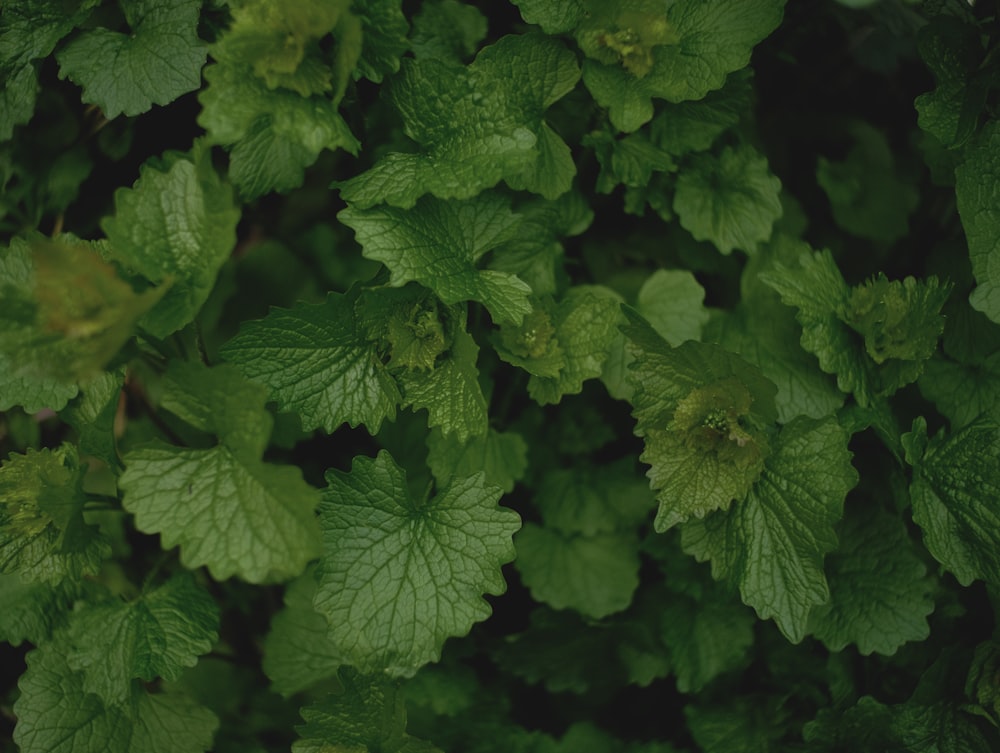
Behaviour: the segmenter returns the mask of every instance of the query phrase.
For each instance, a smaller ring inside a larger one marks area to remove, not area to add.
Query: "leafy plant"
[[[995,626],[1000,560],[1000,26],[995,4],[957,0],[517,0],[476,4],[457,0],[168,0],[6,0],[0,14],[0,623],[0,738],[25,753],[256,751],[691,753],[1000,750],[1000,645]]]

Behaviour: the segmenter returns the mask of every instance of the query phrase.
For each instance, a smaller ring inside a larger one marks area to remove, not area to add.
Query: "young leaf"
[[[134,116],[147,111],[155,104],[165,105],[183,94],[197,89],[201,82],[201,69],[207,57],[207,45],[198,38],[197,29],[201,0],[123,0],[121,6],[131,31],[127,34],[100,27],[92,29],[74,39],[57,54],[62,78],[68,78],[83,87],[83,101],[98,105],[109,120],[121,115]]]
[[[746,66],[754,46],[768,36],[780,24],[785,0],[720,0],[708,3],[697,0],[681,0],[669,6],[666,17],[671,43],[655,45],[649,52],[650,64],[648,70],[629,70],[624,57],[621,65],[588,59],[583,68],[583,80],[597,102],[608,109],[612,123],[620,130],[631,133],[653,117],[653,98],[677,102],[702,99],[709,92],[722,87],[728,74]],[[626,41],[629,35],[641,35],[644,30],[639,24],[627,24],[625,28],[610,30]]]
[[[682,225],[697,240],[711,241],[723,254],[730,254],[735,247],[751,255],[760,243],[770,239],[774,222],[782,216],[782,209],[779,197],[782,182],[769,172],[767,160],[748,144],[734,149],[727,146],[718,156],[706,153],[693,156],[690,165],[679,173],[673,205]]]
[[[473,63],[465,67],[435,59],[406,60],[392,88],[392,101],[403,117],[406,134],[422,148],[418,152],[388,152],[369,170],[338,185],[343,199],[355,206],[366,209],[382,201],[408,210],[425,192],[442,199],[468,199],[504,180],[514,189],[531,191],[552,199],[567,191],[576,172],[567,144],[544,122],[545,110],[571,90],[580,76],[573,54],[557,41],[539,34],[505,37],[481,51]]]
[[[136,678],[149,682],[161,677],[167,680],[177,680],[185,667],[194,667],[200,655],[207,653],[218,639],[219,609],[212,597],[198,585],[190,574],[182,572],[160,586],[147,590],[131,603],[115,599],[85,606],[72,614],[68,630],[63,639],[72,645],[65,656],[68,666],[82,674],[82,686],[86,692],[97,694],[107,706],[124,704],[132,691],[132,680]]]
[[[774,403],[775,386],[754,368],[735,355],[711,345],[688,341],[673,349],[651,327],[632,315],[632,322],[625,330],[637,354],[632,373],[634,416],[639,420],[634,431],[646,441],[641,460],[651,466],[647,474],[661,504],[654,525],[659,533],[692,517],[704,517],[709,511],[726,509],[733,500],[742,500],[761,473],[770,448],[767,431],[776,419]]]
[[[833,418],[818,420],[800,417],[783,427],[760,476],[743,502],[699,520],[688,521],[681,530],[684,549],[700,561],[711,560],[713,576],[737,584],[745,603],[755,608],[761,619],[773,618],[781,631],[793,642],[799,642],[806,633],[810,609],[829,600],[830,592],[823,568],[823,557],[838,545],[833,526],[841,518],[845,495],[857,482],[858,476],[850,462],[851,454],[847,449],[848,436]]]
[[[156,337],[163,338],[190,322],[209,296],[221,266],[228,258],[236,242],[236,227],[240,214],[232,190],[217,174],[211,164],[210,149],[199,143],[190,154],[171,154],[159,164],[143,166],[139,179],[131,189],[119,189],[115,194],[115,214],[101,222],[111,244],[110,255],[128,269],[165,288],[163,299],[141,320],[141,326]]]
[[[797,317],[802,327],[801,345],[817,356],[823,371],[836,375],[839,388],[852,393],[863,408],[916,380],[936,347],[937,340],[944,328],[944,320],[939,313],[951,290],[951,284],[940,283],[935,276],[920,282],[910,276],[901,281],[890,281],[881,274],[862,285],[848,288],[830,253],[803,252],[791,266],[779,262],[758,277],[779,293],[783,302],[798,309]],[[864,348],[860,347],[859,336],[863,339]]]
[[[481,475],[454,480],[432,497],[416,500],[409,495],[404,471],[383,451],[374,459],[356,456],[350,473],[330,470],[319,515],[325,543],[318,570],[319,587],[313,601],[316,609],[328,619],[330,637],[350,664],[363,671],[382,671],[395,676],[412,676],[421,665],[438,659],[445,639],[466,634],[475,622],[487,618],[492,611],[481,595],[502,593],[506,587],[499,566],[515,558],[510,536],[521,526],[517,513],[496,505],[501,490],[485,486]]]
[[[112,553],[104,536],[84,520],[83,507],[85,500],[82,484],[85,467],[80,466],[75,447],[67,444],[57,449],[29,450],[25,455],[13,455],[0,466],[0,572],[18,574],[23,582],[43,582],[53,586],[64,580],[79,580],[82,576],[96,573],[104,559]]]
[[[320,428],[331,433],[345,421],[352,426],[362,424],[375,433],[385,418],[392,420],[401,397],[397,384],[380,359],[377,349],[355,317],[354,296],[331,293],[321,304],[300,304],[291,309],[274,309],[265,319],[245,323],[238,334],[221,349],[222,357],[235,364],[248,379],[264,383],[281,410],[299,413],[304,431]]]
[[[903,437],[906,459],[914,468],[910,489],[914,519],[923,530],[925,546],[964,586],[979,578],[990,584],[1000,584],[1000,517],[991,502],[1000,491],[1000,429],[995,422],[985,418],[975,421],[956,433],[946,436],[940,433],[928,441],[925,419],[914,420],[912,431]]]
[[[368,210],[350,207],[338,213],[338,219],[353,229],[366,257],[384,263],[391,272],[390,284],[399,287],[414,280],[431,289],[446,305],[474,299],[483,304],[495,320],[519,322],[522,316],[530,311],[528,285],[512,274],[479,268],[476,263],[487,252],[514,237],[520,219],[510,212],[508,201],[495,194],[485,194],[466,201],[445,201],[427,198],[408,211],[386,206]]]

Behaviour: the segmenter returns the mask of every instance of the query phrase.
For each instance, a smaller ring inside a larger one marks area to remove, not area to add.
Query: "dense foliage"
[[[535,753],[972,752],[1000,751],[1000,647],[994,628],[1000,573],[1000,27],[995,3],[958,0],[295,0],[4,0],[0,23],[0,547],[0,741],[25,753],[374,752]]]

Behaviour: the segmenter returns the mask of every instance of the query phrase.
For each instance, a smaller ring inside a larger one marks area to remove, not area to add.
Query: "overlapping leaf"
[[[571,90],[580,76],[573,54],[557,41],[539,34],[506,37],[483,49],[468,67],[436,59],[407,60],[392,87],[392,102],[403,117],[405,131],[421,148],[413,152],[390,152],[364,173],[338,184],[343,199],[363,209],[382,202],[409,209],[427,192],[439,198],[467,199],[505,179],[512,188],[528,190],[553,199],[568,190],[576,171],[567,145],[544,121],[545,110]]]

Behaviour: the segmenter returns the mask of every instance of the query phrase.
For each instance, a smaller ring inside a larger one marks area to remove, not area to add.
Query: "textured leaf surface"
[[[914,520],[922,527],[925,546],[964,586],[979,578],[991,584],[1000,583],[1000,516],[992,502],[1000,492],[1000,429],[990,419],[982,419],[949,436],[938,435],[928,441],[924,419],[914,421],[912,432],[904,436],[907,462],[915,467],[910,487]]]
[[[353,229],[366,257],[384,263],[391,271],[391,285],[401,286],[411,281],[417,281],[434,291],[445,304],[471,300],[483,303],[496,321],[519,321],[530,309],[527,299],[531,288],[513,274],[478,267],[477,262],[487,252],[513,237],[519,221],[510,211],[507,201],[496,195],[486,194],[473,199],[459,202],[425,199],[411,210],[383,207],[364,210],[351,207],[340,212],[337,219]]]
[[[440,198],[467,199],[505,179],[512,188],[528,190],[553,199],[568,190],[576,171],[567,146],[543,120],[546,109],[572,89],[580,75],[573,55],[559,41],[535,34],[505,37],[482,51],[468,68],[436,59],[407,60],[392,87],[392,101],[403,116],[405,132],[422,148],[412,153],[390,152],[364,173],[338,185],[345,200],[362,208],[383,202],[409,209],[426,192]]]
[[[585,615],[598,619],[623,610],[628,606],[639,583],[639,561],[635,536],[622,533],[569,534],[527,522],[515,539],[517,550],[516,567],[535,600],[559,609],[572,608]]]
[[[651,466],[647,474],[661,506],[654,523],[660,533],[680,522],[728,507],[733,500],[742,500],[761,473],[770,448],[766,430],[776,419],[774,404],[775,387],[762,374],[739,357],[716,346],[689,341],[673,349],[647,325],[635,321],[626,330],[637,355],[632,370],[634,416],[639,420],[634,431],[644,438],[645,446],[640,459]]]
[[[346,670],[340,675],[344,689],[342,693],[329,696],[302,709],[301,714],[306,723],[297,729],[302,738],[292,745],[292,753],[326,753],[330,751],[356,751],[363,753],[440,753],[438,749],[428,742],[406,735],[406,706],[404,696],[394,681],[378,676],[363,676],[352,670]]]
[[[848,288],[830,252],[820,253],[803,252],[790,266],[780,262],[760,274],[760,279],[780,294],[783,303],[798,309],[797,318],[802,326],[801,345],[816,356],[823,371],[836,375],[840,390],[853,393],[861,407],[868,407],[879,397],[888,396],[917,379],[926,360],[932,355],[944,326],[940,311],[951,289],[950,283],[940,283],[934,276],[919,281],[912,277],[891,281],[881,275],[853,288]],[[864,347],[859,347],[858,334],[863,338]]]
[[[230,177],[246,200],[274,191],[284,192],[302,185],[305,168],[314,163],[324,149],[343,149],[355,155],[360,146],[331,100],[324,97],[303,97],[299,93],[281,88],[272,90],[248,71],[236,66],[213,64],[205,69],[204,76],[209,85],[198,94],[203,109],[197,121],[207,131],[210,142],[230,147]]]
[[[344,663],[343,657],[327,636],[327,620],[313,609],[312,601],[318,586],[313,568],[311,568],[288,585],[284,599],[285,607],[273,617],[270,630],[264,644],[263,668],[276,692],[286,696],[305,690],[326,679],[336,677],[338,668]]]
[[[502,488],[506,494],[513,490],[515,483],[523,478],[528,464],[527,456],[528,445],[520,435],[514,432],[499,432],[491,428],[485,435],[473,437],[462,443],[454,434],[446,435],[439,430],[432,431],[428,437],[428,455],[427,462],[438,484],[443,487],[453,478],[470,476],[482,470],[486,484]]]
[[[453,480],[430,499],[413,499],[408,492],[404,473],[384,451],[374,459],[358,456],[350,473],[329,471],[320,516],[325,544],[318,571],[320,585],[313,602],[317,610],[328,618],[331,638],[349,663],[363,671],[381,670],[396,676],[410,676],[425,663],[438,659],[445,638],[467,634],[473,623],[487,618],[492,611],[481,595],[502,593],[506,587],[499,567],[515,557],[510,537],[521,526],[517,514],[496,505],[501,490],[484,485],[482,475]]]
[[[608,109],[612,122],[619,130],[634,131],[653,117],[653,98],[677,102],[702,99],[709,92],[722,87],[728,74],[748,64],[753,47],[769,35],[781,23],[784,0],[720,0],[713,2],[698,0],[681,0],[669,6],[666,19],[675,42],[652,47],[650,71],[640,77],[621,65],[587,59],[583,71],[583,80],[597,102]]]
[[[725,255],[737,248],[751,254],[760,243],[770,239],[773,224],[783,214],[779,196],[782,182],[769,171],[767,160],[749,145],[735,148],[726,147],[718,156],[706,153],[693,156],[690,166],[679,174],[673,204],[682,225],[698,240],[709,240]]]
[[[318,551],[316,525],[313,513],[318,500],[318,492],[303,481],[301,471],[295,467],[271,465],[241,457],[224,445],[204,450],[178,448],[159,442],[129,452],[124,458],[126,469],[120,480],[126,509],[136,515],[136,526],[146,533],[159,533],[164,549],[180,545],[182,561],[190,569],[204,565],[220,580],[236,575],[252,583],[286,579],[299,574]]]
[[[64,445],[58,449],[29,450],[25,455],[14,454],[0,466],[0,572],[18,574],[23,582],[42,582],[53,585],[65,580],[79,580],[82,576],[97,573],[102,561],[112,552],[108,543],[95,526],[85,523],[83,513],[84,495],[82,487],[83,473],[74,446]]]
[[[182,561],[191,569],[206,564],[217,580],[237,575],[251,582],[286,579],[299,574],[318,551],[318,533],[314,513],[320,495],[304,481],[298,467],[272,465],[261,461],[274,422],[264,408],[265,389],[246,382],[235,369],[226,365],[210,369],[190,363],[169,372],[163,407],[198,428],[216,434],[221,442],[207,449],[184,449],[156,441],[128,452],[123,459],[126,469],[118,483],[125,492],[123,505],[136,516],[136,527],[148,533],[160,533],[164,549],[180,545]]]
[[[61,77],[70,79],[83,87],[83,101],[98,105],[109,120],[121,114],[134,116],[149,110],[155,104],[166,105],[182,94],[197,89],[201,83],[201,69],[207,57],[207,45],[196,37],[201,3],[197,0],[127,0],[121,4],[132,33],[127,34],[104,28],[93,29],[78,37],[57,54]]]
[[[81,589],[74,584],[61,584],[53,586],[43,582],[24,582],[17,574],[0,574],[0,639],[16,646],[26,640],[37,645],[47,639],[54,628],[60,625],[78,593]]]
[[[105,705],[122,705],[132,692],[132,680],[136,678],[149,682],[159,677],[177,681],[185,667],[194,667],[200,655],[208,653],[218,638],[219,609],[212,597],[198,585],[189,573],[182,573],[160,586],[149,590],[133,601],[114,600],[86,606],[72,614],[67,639],[72,645],[66,656],[67,665],[81,673],[84,691],[99,695]]]
[[[191,321],[209,296],[221,266],[228,258],[236,242],[236,227],[240,214],[232,190],[212,168],[209,149],[197,145],[190,155],[172,155],[160,164],[143,166],[139,179],[131,189],[119,189],[115,194],[115,214],[101,222],[111,244],[113,258],[154,284],[169,286],[163,297],[141,323],[146,330],[161,339]]]
[[[992,321],[1000,323],[1000,124],[994,121],[987,125],[967,153],[966,159],[955,171],[957,204],[969,245],[969,253],[977,286],[970,297],[970,302],[974,308],[986,314]]]
[[[830,602],[816,607],[810,616],[810,631],[832,651],[839,651],[849,644],[855,644],[862,655],[877,653],[891,655],[905,642],[924,640],[931,632],[926,618],[934,608],[927,571],[900,521],[873,506],[859,513],[848,514],[839,530],[840,547],[827,557],[826,568],[831,595]]]
[[[762,619],[773,618],[781,631],[793,642],[801,641],[806,632],[810,609],[829,600],[830,592],[823,568],[823,557],[838,545],[833,526],[841,518],[845,496],[858,480],[847,449],[848,436],[833,419],[815,420],[802,417],[784,426],[760,477],[744,501],[699,521],[690,521],[682,527],[683,548],[701,561],[711,559],[713,576],[737,583],[745,603],[753,607]]]
[[[27,655],[28,668],[19,681],[20,695],[14,707],[18,721],[13,738],[23,753],[87,753],[98,750],[110,753],[128,753],[139,750],[155,753],[201,753],[211,748],[214,733],[219,723],[215,715],[186,696],[169,692],[152,695],[134,687],[126,706],[105,705],[97,695],[86,692],[83,675],[71,669],[57,646],[49,643]]]
[[[352,426],[363,424],[371,431],[377,431],[383,420],[394,417],[397,404],[401,398],[397,385],[380,360],[376,349],[356,322],[351,297],[331,293],[322,304],[300,304],[292,309],[274,309],[265,319],[244,324],[239,334],[223,347],[222,356],[236,365],[245,376],[267,386],[269,393],[282,410],[299,413],[306,431],[321,427],[330,433],[346,421]]]

